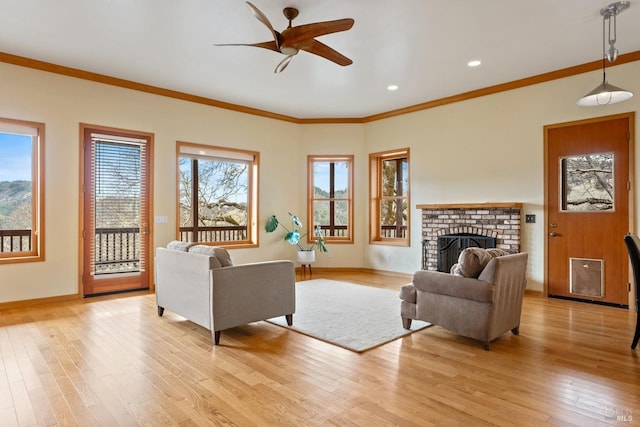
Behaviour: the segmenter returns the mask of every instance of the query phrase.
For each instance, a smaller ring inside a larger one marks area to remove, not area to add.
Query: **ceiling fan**
[[[274,73],[282,72],[290,62],[292,58],[302,50],[322,57],[342,66],[350,65],[353,61],[330,47],[316,40],[315,37],[348,30],[353,26],[354,20],[350,18],[308,24],[296,26],[292,26],[292,22],[298,15],[298,9],[291,7],[283,8],[283,14],[289,22],[288,27],[281,32],[276,31],[271,24],[266,15],[250,2],[246,2],[255,17],[270,30],[273,36],[273,40],[264,42],[249,44],[217,44],[217,46],[249,46],[262,48],[278,52],[286,56],[275,68]]]

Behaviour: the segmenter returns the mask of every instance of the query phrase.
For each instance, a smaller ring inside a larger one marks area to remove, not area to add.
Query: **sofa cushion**
[[[196,253],[213,257],[215,257],[220,265],[216,267],[224,267],[233,265],[229,254],[227,250],[221,247],[212,246],[206,245],[197,245],[190,247],[188,251],[191,253]]]
[[[185,252],[187,252],[189,248],[197,244],[193,242],[187,242],[175,240],[170,242],[167,245],[167,249]]]
[[[486,249],[474,247],[470,247],[463,250],[460,255],[457,263],[452,267],[451,272],[453,274],[471,278],[477,278],[492,258],[503,256],[509,253],[501,249],[494,248]]]

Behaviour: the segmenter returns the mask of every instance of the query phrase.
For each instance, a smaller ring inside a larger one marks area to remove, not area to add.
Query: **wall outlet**
[[[535,214],[526,214],[525,217],[525,222],[528,223],[534,223],[536,222],[536,218]]]

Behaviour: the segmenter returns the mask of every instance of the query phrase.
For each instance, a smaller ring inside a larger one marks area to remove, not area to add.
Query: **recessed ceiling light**
[[[389,91],[394,91],[398,89],[398,86],[396,85],[391,85],[387,86],[387,88]]]
[[[482,64],[480,60],[471,60],[473,61],[469,61],[467,65],[470,67],[476,67]]]

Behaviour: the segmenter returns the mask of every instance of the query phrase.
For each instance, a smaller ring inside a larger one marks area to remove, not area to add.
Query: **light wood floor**
[[[480,344],[433,326],[360,355],[262,321],[223,332],[220,346],[213,347],[210,332],[169,312],[158,318],[152,293],[0,310],[0,426],[72,425],[87,426],[229,425],[248,426],[353,426],[503,425],[542,426],[640,425],[640,350],[629,349],[635,323],[635,311],[550,299],[528,294],[525,300],[519,337],[506,334],[493,343],[490,351],[483,351]],[[406,282],[406,278],[360,273],[314,272],[315,278],[324,277],[396,289]]]

